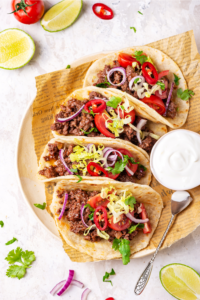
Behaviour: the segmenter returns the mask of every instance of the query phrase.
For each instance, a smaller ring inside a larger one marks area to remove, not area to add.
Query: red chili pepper
[[[97,3],[95,4],[94,4],[92,8],[95,15],[100,18],[105,20],[109,20],[113,18],[114,16],[114,14],[111,8],[106,5],[102,3]],[[98,12],[97,9],[99,6],[100,10]]]
[[[145,62],[142,66],[142,72],[144,77],[147,82],[147,83],[152,84],[156,84],[156,83],[158,80],[158,74],[154,66],[149,62]],[[153,75],[153,77],[150,76]]]
[[[106,108],[106,104],[104,100],[100,99],[95,99],[97,100],[92,100],[86,103],[84,108],[88,113],[92,112],[89,110],[89,107],[92,107],[92,111],[95,113],[99,113],[103,112]],[[100,104],[100,106],[96,106],[98,105]]]
[[[94,162],[90,162],[87,166],[87,170],[90,175],[93,176],[100,176],[100,173],[98,172],[103,172],[107,178],[108,176],[108,174],[106,170],[98,164]],[[93,167],[93,170],[91,170],[91,167]]]
[[[96,225],[99,230],[104,231],[107,227],[108,222],[107,219],[107,213],[106,208],[102,206],[99,206],[95,209],[94,214],[94,221]],[[98,223],[102,221],[104,221],[104,224],[102,228],[100,224]],[[102,211],[102,213],[100,216],[99,211]]]
[[[112,297],[110,297],[105,300],[116,300]]]

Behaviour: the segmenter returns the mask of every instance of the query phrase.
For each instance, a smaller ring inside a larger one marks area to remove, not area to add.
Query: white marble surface
[[[200,51],[200,38],[199,34],[200,26],[199,18],[200,12],[200,0],[181,1],[171,0],[143,0],[139,1],[121,0],[108,0],[104,2],[114,9],[115,15],[113,21],[103,21],[95,17],[91,8],[95,0],[84,0],[82,13],[75,24],[68,29],[57,33],[50,33],[43,30],[39,23],[31,26],[21,24],[11,15],[7,14],[10,10],[10,0],[0,0],[0,30],[11,28],[23,29],[32,36],[36,44],[36,52],[31,62],[22,69],[11,71],[0,69],[0,96],[1,101],[0,118],[0,164],[1,168],[0,175],[0,189],[1,193],[0,206],[0,218],[5,224],[4,228],[0,228],[0,300],[42,300],[53,299],[49,292],[56,283],[68,276],[68,270],[73,268],[76,272],[76,278],[84,282],[92,291],[87,300],[104,300],[111,295],[116,300],[131,300],[136,298],[133,292],[134,286],[138,277],[151,257],[134,260],[127,266],[123,266],[121,261],[116,261],[80,264],[71,262],[62,249],[62,243],[50,235],[32,214],[24,200],[18,186],[15,169],[15,151],[19,126],[26,108],[33,99],[35,94],[35,76],[63,68],[81,56],[103,51],[122,48],[127,46],[140,45],[193,29],[195,34],[197,45]],[[162,288],[159,279],[159,271],[164,265],[174,262],[184,263],[193,267],[200,272],[199,248],[200,244],[200,227],[194,233],[159,254],[156,260],[150,281],[145,291],[139,299],[158,300],[162,299],[169,300],[173,298]],[[34,251],[37,259],[22,280],[7,278],[5,274],[8,264],[4,259],[9,251],[17,246]],[[80,300],[81,290],[73,286],[63,297],[63,299]],[[112,268],[116,271],[116,276],[113,276],[113,287],[108,283],[103,283],[102,278],[105,272]],[[14,237],[18,238],[18,242],[9,246],[4,246],[6,242]],[[46,8],[59,1],[54,0],[45,1]],[[136,27],[137,33],[130,29],[130,25]],[[143,16],[137,13],[138,9],[145,14]]]

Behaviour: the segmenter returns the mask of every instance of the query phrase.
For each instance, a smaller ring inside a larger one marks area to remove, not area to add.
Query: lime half
[[[55,5],[47,11],[41,20],[41,24],[43,28],[47,31],[52,32],[60,31],[63,30],[73,24],[78,17],[82,8],[82,0],[63,0]]]
[[[25,65],[30,61],[34,54],[35,50],[35,45],[33,39],[25,32],[21,30],[13,28],[9,29],[7,29],[1,32],[0,33],[0,68],[9,69],[11,70],[14,69],[20,68]]]
[[[182,264],[178,264],[174,263],[175,264],[170,264],[164,267],[160,270],[160,279],[163,286],[171,295],[180,300],[195,300],[200,299],[200,275],[193,269],[187,266]]]

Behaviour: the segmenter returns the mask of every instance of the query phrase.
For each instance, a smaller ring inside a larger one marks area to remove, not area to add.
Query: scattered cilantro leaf
[[[162,90],[165,90],[165,84],[163,82],[159,81],[155,84],[159,85]]]
[[[93,111],[91,110],[89,113],[83,109],[82,112],[89,114],[91,114],[93,117],[95,115]]]
[[[34,206],[40,209],[44,210],[46,207],[46,203],[45,202],[42,204],[34,204]]]
[[[33,251],[27,251],[29,250],[24,251],[19,247],[18,246],[15,250],[11,250],[8,254],[5,260],[7,260],[9,264],[13,264],[7,269],[6,275],[9,277],[13,278],[18,277],[16,278],[21,279],[25,275],[27,267],[28,268],[30,268],[30,264],[35,260],[35,256]],[[23,265],[18,265],[14,264],[16,262],[20,263]]]
[[[121,253],[122,257],[123,264],[126,265],[130,262],[130,241],[125,239],[116,239],[116,237],[113,241],[113,243],[112,248],[116,251],[117,249]]]
[[[125,110],[125,108],[122,104],[121,106],[121,109],[124,110]]]
[[[9,245],[15,242],[15,241],[19,241],[14,237],[12,237],[14,238],[6,243],[5,244],[5,245]]]
[[[176,109],[177,113],[179,111],[179,107],[177,107]]]
[[[134,196],[131,196],[126,199],[125,200],[125,204],[131,206],[129,207],[134,208],[134,204],[136,204],[136,200]]]
[[[90,206],[92,205],[89,204],[87,204],[83,207],[86,208],[88,207],[90,210],[91,214],[88,216],[91,221],[93,221],[94,213],[95,209]]]
[[[147,168],[141,164],[140,163],[139,168],[144,170],[145,172],[147,169]]]
[[[139,11],[138,12],[138,13],[142,15],[144,14]]]
[[[121,159],[119,160],[115,163],[114,169],[113,167],[112,170],[109,171],[111,171],[113,175],[119,174],[124,171],[126,165],[128,161],[129,160],[125,159],[124,160],[123,162]]]
[[[74,170],[73,168],[69,170],[74,173],[78,172],[78,169],[77,168],[75,169]]]
[[[89,132],[87,132],[82,129],[79,129],[83,132],[85,132],[83,133],[87,135],[90,134],[92,131],[97,132],[99,131],[94,127],[92,128],[91,128]]]
[[[111,85],[111,83],[107,81],[107,77],[105,77],[105,81],[102,83],[96,84],[96,86],[102,88],[106,88]]]
[[[134,27],[130,27],[130,29],[133,29],[136,34],[136,28]]]
[[[108,280],[108,279],[110,275],[115,275],[116,274],[113,268],[110,273],[106,272],[105,271],[105,275],[103,277],[103,282],[110,282],[113,287],[112,281],[110,280]]]
[[[126,158],[133,164],[140,164],[140,162],[136,162],[133,157],[129,157],[128,155],[124,155],[124,158]]]
[[[80,179],[76,182],[78,183],[81,182],[83,178],[79,175],[74,175],[76,176]]]
[[[180,87],[177,91],[177,96],[181,99],[185,101],[189,100],[192,96],[193,94],[194,96],[194,92],[191,90],[187,89],[183,91]]]
[[[179,80],[182,78],[179,78],[175,73],[174,76],[174,81],[176,86],[180,85],[179,84]]]
[[[66,69],[70,69],[72,67],[69,65],[67,65]]]
[[[134,54],[134,56],[136,59],[138,61],[142,64],[148,60],[148,57],[142,53],[144,52],[142,51],[135,51]]]
[[[106,105],[110,107],[114,107],[112,108],[116,109],[118,105],[118,104],[123,100],[119,97],[112,96],[109,100],[110,101],[107,101]]]
[[[113,240],[112,248],[116,251],[120,248],[119,247],[121,240],[116,238]]]
[[[2,221],[0,221],[0,226],[3,227],[4,227],[4,222]]]
[[[137,78],[134,80],[134,84],[136,84],[140,79],[141,78]]]
[[[144,228],[144,224],[142,224],[138,223],[138,224],[132,226],[128,229],[129,233],[130,234],[136,230],[138,228]]]

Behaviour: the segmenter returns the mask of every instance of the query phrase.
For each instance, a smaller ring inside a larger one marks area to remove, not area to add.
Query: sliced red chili
[[[102,3],[97,3],[95,4],[94,4],[92,8],[95,15],[100,18],[105,20],[109,20],[113,18],[114,16],[114,14],[111,8],[106,5]],[[100,8],[99,9],[99,10],[96,9]]]
[[[144,77],[147,82],[148,83],[153,85],[154,83],[155,85],[158,80],[158,74],[154,66],[149,62],[145,62],[142,66],[142,72]]]
[[[98,164],[94,162],[90,162],[87,166],[87,170],[90,175],[93,176],[100,176],[101,174],[102,171],[107,178],[108,176],[108,174],[106,170]]]
[[[95,209],[94,214],[94,222],[98,229],[102,231],[104,231],[107,227],[108,223],[107,218],[107,212],[106,208],[102,206],[99,206]],[[102,228],[101,223],[104,222],[104,224]],[[101,214],[100,212],[101,210]]]
[[[92,100],[86,103],[84,109],[89,113],[91,112],[89,108],[92,107],[92,111],[95,113],[99,113],[103,112],[106,108],[106,104],[104,100],[100,99],[94,99],[96,100]]]

